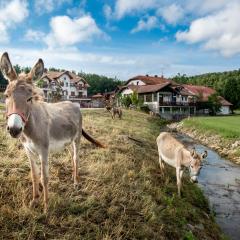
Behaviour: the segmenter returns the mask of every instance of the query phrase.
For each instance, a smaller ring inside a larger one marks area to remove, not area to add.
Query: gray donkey
[[[20,138],[30,162],[33,187],[33,199],[29,206],[36,206],[39,200],[39,184],[40,176],[38,167],[36,162],[39,155],[41,166],[41,182],[43,187],[44,199],[44,210],[46,213],[48,206],[48,182],[49,176],[48,157],[50,151],[60,149],[66,145],[71,143],[73,147],[73,174],[74,184],[78,184],[79,147],[81,135],[91,142],[100,147],[104,147],[101,143],[94,139],[82,129],[82,118],[79,105],[68,101],[59,103],[47,103],[43,101],[43,97],[39,93],[42,91],[33,84],[33,80],[39,79],[42,75],[44,70],[44,63],[40,58],[30,73],[17,75],[10,61],[7,53],[3,53],[0,62],[0,68],[5,77],[8,79],[9,83],[5,92],[6,103],[7,130],[13,138]]]

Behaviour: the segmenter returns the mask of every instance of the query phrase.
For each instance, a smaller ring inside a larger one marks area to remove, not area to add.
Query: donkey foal
[[[38,93],[42,92],[33,83],[33,79],[38,79],[42,76],[44,69],[43,61],[40,58],[29,74],[23,74],[17,75],[10,61],[7,53],[3,53],[0,62],[0,67],[6,79],[8,79],[9,83],[5,92],[6,102],[7,130],[13,138],[20,138],[30,162],[32,180],[33,184],[33,199],[30,205],[34,206],[38,203],[39,197],[39,182],[41,181],[43,187],[44,199],[44,210],[46,213],[48,206],[48,181],[49,177],[48,156],[50,151],[60,149],[66,145],[71,143],[73,147],[73,174],[74,184],[78,184],[79,147],[81,135],[91,142],[100,147],[104,147],[101,143],[94,139],[82,129],[82,118],[79,105],[68,101],[59,103],[48,103],[44,102],[42,96]],[[39,170],[36,161],[38,156],[41,164],[41,180],[39,177]]]

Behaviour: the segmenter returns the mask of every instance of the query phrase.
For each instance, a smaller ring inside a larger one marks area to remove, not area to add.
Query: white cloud
[[[66,3],[70,3],[73,1],[71,0],[35,0],[35,7],[34,5],[36,12],[40,15],[45,13],[49,13],[51,12],[62,5],[62,4]]]
[[[240,53],[240,13],[240,2],[236,2],[228,4],[226,8],[213,14],[198,19],[193,21],[190,26],[189,30],[177,32],[176,37],[178,41],[184,41],[191,44],[194,43],[203,43],[205,48],[206,49],[219,51],[222,55],[227,56],[231,56],[235,54]]]
[[[175,25],[177,23],[184,17],[184,11],[182,7],[174,3],[170,5],[163,8],[161,8],[157,11],[158,15],[162,16],[167,23]]]
[[[148,31],[154,28],[160,28],[161,26],[161,25],[158,20],[157,17],[153,16],[148,16],[146,20],[146,21],[142,19],[138,21],[138,22],[137,26],[133,29],[132,29],[131,33],[135,33],[141,31],[146,30]]]
[[[9,2],[5,2],[5,1],[0,3],[0,41],[1,43],[5,43],[9,41],[9,37],[8,30],[13,27],[17,24],[21,23],[28,15],[28,5],[26,1],[24,0],[13,0]]]
[[[31,41],[35,42],[42,41],[45,36],[45,33],[41,32],[42,31],[37,31],[30,29],[25,33],[24,39],[27,41]]]
[[[107,18],[105,19],[111,19],[112,17],[112,13],[113,15],[111,7],[109,5],[105,4],[103,8],[103,12],[105,17]]]
[[[115,6],[113,14],[115,18],[120,19],[129,14],[133,15],[137,13],[146,11],[146,10],[155,8],[158,4],[159,1],[157,0],[117,0]]]
[[[106,38],[106,34],[103,33],[98,27],[94,19],[89,15],[85,15],[75,19],[71,19],[70,17],[66,16],[57,16],[52,18],[50,24],[51,28],[51,32],[46,36],[45,41],[49,47],[52,47],[61,46],[61,47],[74,45],[74,44],[82,42],[86,42],[91,40],[95,37],[101,37],[101,36]]]

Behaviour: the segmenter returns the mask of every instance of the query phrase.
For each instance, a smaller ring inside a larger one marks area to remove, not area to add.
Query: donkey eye
[[[27,99],[27,102],[30,102],[32,99],[32,97],[31,97]]]

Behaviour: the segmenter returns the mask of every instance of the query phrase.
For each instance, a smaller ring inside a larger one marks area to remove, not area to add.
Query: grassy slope
[[[238,114],[238,116],[218,117],[199,117],[193,118],[189,120],[185,120],[184,123],[185,126],[194,127],[198,128],[198,129],[211,132],[216,133],[223,137],[227,139],[231,139],[231,138],[235,139],[240,138],[240,117]]]
[[[2,129],[0,136],[0,238],[7,239],[123,239],[221,239],[219,229],[216,225],[209,211],[208,205],[201,192],[196,186],[184,180],[183,196],[180,200],[176,194],[177,193],[174,170],[169,168],[167,176],[163,177],[160,173],[158,163],[158,157],[155,140],[160,131],[161,124],[159,120],[155,120],[142,113],[130,111],[124,111],[123,120],[111,120],[109,114],[101,110],[99,111],[83,111],[85,129],[103,142],[108,145],[108,149],[97,149],[83,139],[81,146],[80,177],[80,185],[78,190],[74,189],[71,179],[71,159],[68,149],[61,153],[52,155],[50,161],[50,209],[48,215],[42,214],[42,206],[34,210],[30,210],[28,206],[31,196],[31,186],[28,162],[23,150],[19,147],[19,143],[9,138]],[[203,224],[205,230],[196,227],[192,234],[186,224],[196,225]],[[126,134],[143,140],[143,145],[127,139]]]

